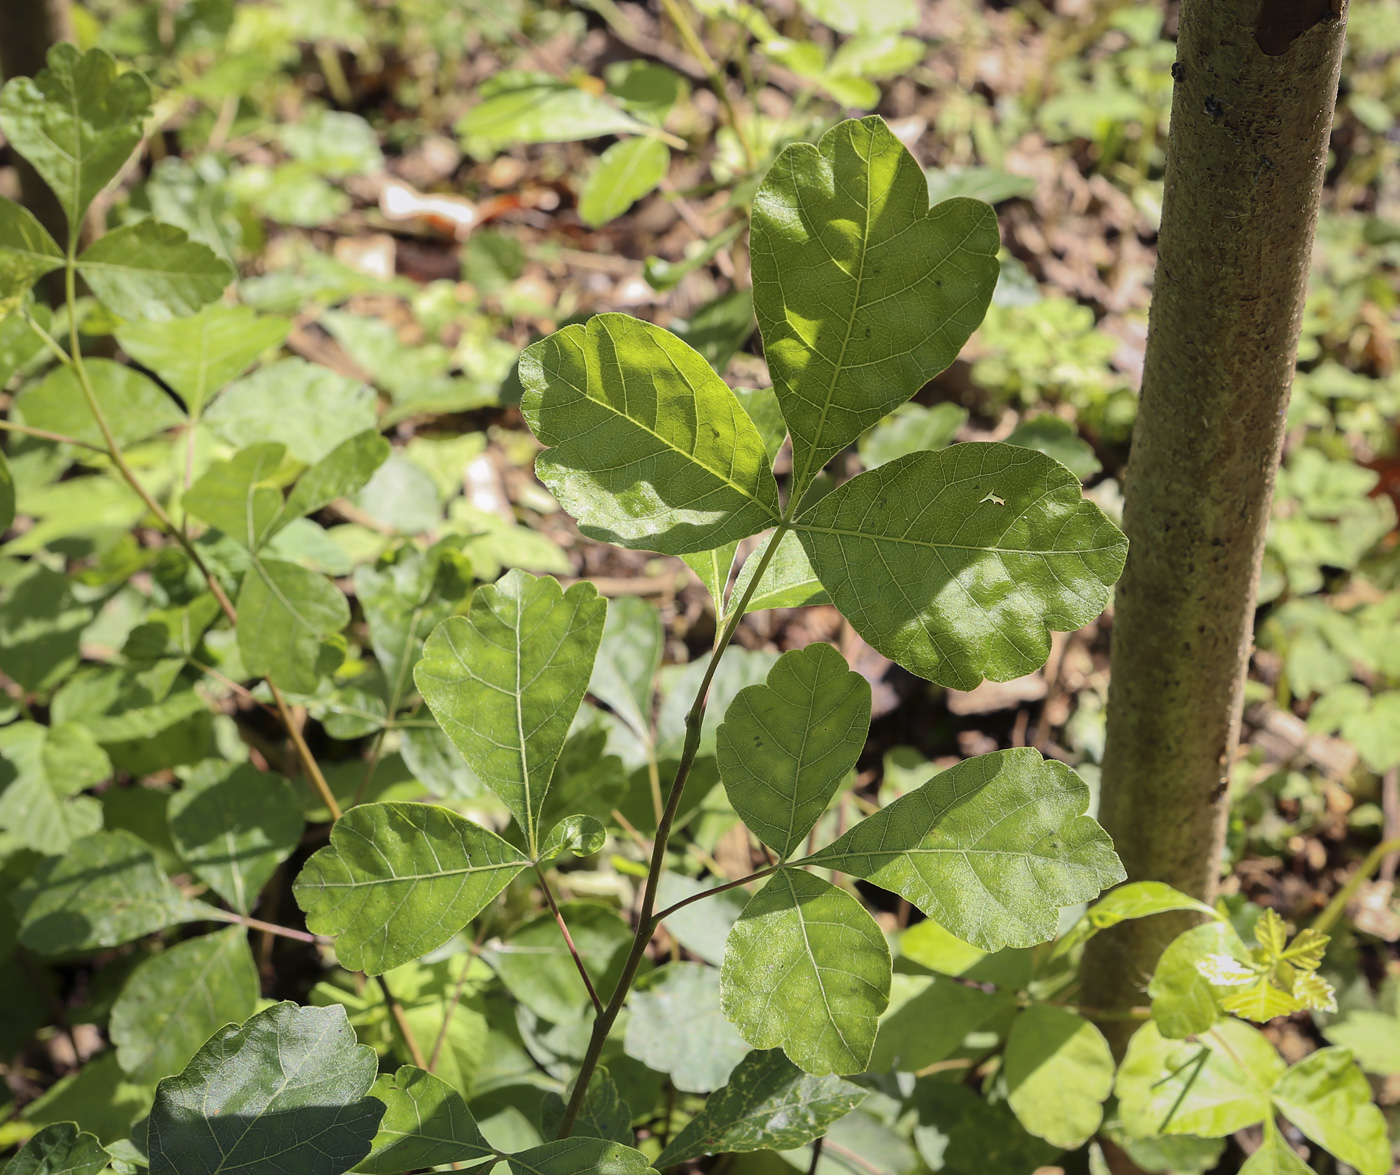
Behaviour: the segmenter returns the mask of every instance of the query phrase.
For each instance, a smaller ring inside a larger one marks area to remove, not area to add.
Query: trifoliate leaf
[[[750,900],[729,936],[722,971],[722,1003],[725,1014],[754,1048],[780,1048],[801,1068],[816,1075],[863,1072],[869,1064],[879,1017],[888,1003],[892,966],[883,934],[857,898],[812,874],[784,867]]]
[[[294,894],[313,932],[337,936],[336,955],[345,968],[377,974],[411,961],[447,942],[486,906],[529,862],[522,854],[493,833],[440,806],[412,803],[373,803],[354,806],[333,826],[330,844],[312,856],[294,883]]]
[[[751,1052],[737,1066],[724,1087],[709,1097],[700,1113],[679,1133],[656,1161],[660,1169],[708,1154],[743,1153],[759,1150],[791,1151],[823,1135],[830,1124],[856,1107],[868,1095],[866,1090],[838,1077],[813,1077],[801,1071],[778,1049]]]
[[[380,1074],[370,1093],[387,1107],[368,1156],[354,1168],[363,1175],[399,1175],[402,1171],[458,1164],[470,1165],[496,1157],[496,1152],[487,1144],[461,1094],[437,1076],[407,1064],[392,1074]]]
[[[1033,946],[1054,936],[1061,908],[1090,899],[1125,876],[1107,835],[1088,815],[1089,789],[1071,770],[1027,747],[967,759],[860,823],[827,848],[804,861],[851,874],[903,896],[949,932],[983,950]]]
[[[1353,1061],[1349,1050],[1334,1046],[1318,1050],[1287,1069],[1273,1087],[1273,1100],[1278,1109],[1310,1139],[1365,1175],[1383,1175],[1392,1168],[1392,1156],[1384,1117],[1373,1101],[1370,1085]]]
[[[3,1169],[6,1175],[101,1175],[108,1167],[108,1156],[96,1135],[81,1132],[74,1122],[60,1122],[45,1127],[33,1135]]]
[[[558,332],[530,346],[521,357],[522,409],[532,430],[548,450],[536,459],[536,472],[589,537],[626,546],[677,555],[714,548],[755,533],[778,521],[778,494],[761,436],[730,390],[699,354],[661,328],[621,314],[607,313]]]
[[[273,559],[256,559],[244,578],[237,602],[238,617],[237,638],[246,671],[253,676],[268,677],[278,685],[297,693],[314,693],[320,678],[318,663],[322,642],[348,625],[350,615],[345,596],[328,578],[295,564]]]
[[[495,584],[476,591],[467,615],[445,620],[427,641],[414,680],[434,716],[477,775],[503,799],[522,830],[530,857],[537,857],[542,830],[538,825],[558,757],[590,678],[605,619],[606,605],[592,585],[582,581],[564,592],[556,580],[512,571]]]
[[[1282,956],[1287,938],[1286,925],[1276,911],[1266,908],[1261,913],[1255,924],[1254,933],[1256,940],[1263,955],[1263,961],[1271,963],[1276,961]]]
[[[343,1007],[303,1007],[281,1002],[255,1015],[241,1025],[228,1025],[209,1039],[179,1075],[165,1078],[158,1087],[148,1121],[150,1175],[234,1175],[341,1175],[366,1157],[385,1109],[384,1103],[368,1095],[376,1077],[377,1061],[372,1048],[358,1044]]]
[[[231,380],[237,377],[259,356],[282,343],[292,325],[287,319],[257,314],[252,308],[214,303],[189,317],[166,322],[129,322],[117,329],[116,338],[124,350],[138,362],[153,371],[184,400],[189,415],[197,420],[210,400]]]
[[[142,139],[142,124],[150,105],[150,88],[144,77],[135,70],[119,73],[116,62],[104,49],[92,49],[82,53],[72,44],[61,43],[49,48],[46,67],[34,77],[14,77],[0,90],[0,127],[12,146],[31,163],[58,197],[74,235],[92,199],[114,178]]]
[[[161,1078],[180,1071],[217,1029],[230,1022],[240,1023],[253,1014],[260,996],[260,981],[244,928],[234,928],[190,939],[146,959],[132,973],[112,1007],[109,1030],[122,1069],[134,1083],[151,1085]]]
[[[105,359],[86,359],[85,366],[95,397],[118,444],[124,448],[184,421],[184,417],[175,402],[148,378],[134,369]],[[105,441],[73,367],[61,366],[52,370],[42,381],[21,393],[16,402],[25,423],[105,448]]]
[[[851,479],[806,511],[795,524],[815,571],[839,610],[872,646],[915,674],[948,686],[970,691],[985,677],[1000,682],[1030,673],[1044,662],[1050,650],[1050,631],[1073,631],[1101,614],[1125,561],[1127,540],[1094,504],[1084,499],[1078,479],[1061,465],[1032,450],[993,443],[970,443],[904,457]]]
[[[281,863],[297,848],[305,827],[298,795],[291,783],[282,776],[258,770],[250,764],[235,765],[206,760],[184,775],[184,786],[171,797],[167,811],[171,837],[186,864],[237,911],[250,914],[261,891]]]
[[[725,1018],[721,1009],[719,970],[698,963],[678,962],[663,966],[629,997],[630,1016],[625,1035],[626,1052],[652,1069],[669,1075],[678,1090],[703,1094],[724,1085],[736,1065],[749,1053],[749,1047]]]
[[[1113,1055],[1106,1039],[1092,1023],[1070,1011],[1045,1004],[1035,1004],[1016,1017],[1007,1039],[1004,1068],[1010,1107],[1027,1131],[1067,1150],[1079,1147],[1096,1133],[1102,1120],[1102,1105],[1112,1091],[1115,1067]]]
[[[161,322],[190,315],[217,298],[236,275],[231,266],[205,245],[191,240],[183,229],[148,219],[113,230],[97,240],[78,259],[78,269],[102,304],[122,318]]]
[[[800,498],[826,461],[913,394],[950,363],[982,319],[997,280],[999,237],[994,213],[988,205],[966,199],[950,200],[930,210],[924,173],[881,118],[844,121],[823,136],[819,145],[794,144],[781,152],[755,196],[751,242],[755,308],[773,381],[794,446],[794,493]]]
[[[863,750],[870,725],[871,693],[867,680],[852,671],[836,648],[820,642],[782,654],[763,684],[743,688],[732,701],[717,732],[717,757],[722,780],[733,808],[758,837],[784,859],[800,847]]]
[[[20,302],[26,291],[47,274],[62,267],[65,262],[63,252],[33,214],[23,206],[5,197],[0,197],[0,318]]]
[[[637,200],[651,192],[664,179],[670,163],[670,149],[658,139],[650,137],[635,137],[618,141],[603,152],[581,191],[579,201],[579,218],[590,227],[599,227],[621,215]]]

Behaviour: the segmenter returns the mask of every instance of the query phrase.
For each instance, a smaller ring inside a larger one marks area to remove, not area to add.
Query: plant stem
[[[1342,917],[1349,902],[1363,883],[1376,871],[1383,859],[1391,853],[1400,851],[1400,838],[1383,841],[1371,850],[1355,873],[1334,895],[1322,912],[1314,921],[1311,928],[1319,933],[1328,933],[1333,925]]]
[[[483,919],[464,966],[455,984],[452,999],[444,1016],[428,1060],[427,1071],[434,1072],[438,1063],[452,1019],[452,1012],[460,1001],[462,992],[473,965],[485,941],[489,923]]]
[[[582,1107],[592,1075],[596,1068],[608,1035],[625,1001],[656,926],[654,914],[657,891],[665,864],[666,849],[685,785],[699,749],[702,725],[708,692],[722,656],[734,635],[756,588],[762,580],[782,537],[790,527],[790,518],[785,514],[765,547],[755,574],[735,608],[712,654],[692,705],[685,718],[686,736],[681,757],[653,843],[651,860],[632,946],[616,985],[606,1005],[595,1020],[588,1047],[559,1127],[557,1138],[568,1137]]]
[[[329,944],[333,942],[332,938],[271,923],[246,915],[218,910],[218,919],[233,924],[241,925],[250,929],[306,943],[319,944]]]
[[[408,1048],[413,1064],[420,1069],[427,1070],[428,1063],[408,1023],[406,1015],[401,1005],[390,989],[383,975],[375,976],[396,1025]]]
[[[780,864],[775,864],[756,872],[683,899],[653,916],[653,921],[659,924],[681,909],[691,904],[737,887],[742,886],[770,875],[780,868]]]
[[[12,421],[0,419],[0,430],[9,431],[59,443],[64,443],[88,449],[105,455],[106,451],[102,446],[50,431],[21,424]]]
[[[546,878],[544,870],[537,862],[535,869],[544,895],[572,957],[577,970],[586,988],[595,1010],[600,1016],[603,1012],[603,1005],[589,976],[586,967],[576,946]]]
[[[820,1163],[822,1151],[825,1140],[825,1135],[821,1135],[815,1140],[812,1146],[812,1155],[810,1164],[808,1170],[808,1175],[816,1175]]]
[[[723,105],[729,122],[741,147],[749,172],[757,171],[758,165],[757,155],[729,92],[726,80],[719,67],[689,23],[677,0],[662,0],[662,6],[676,28],[687,48],[700,63],[707,73],[712,88]]]

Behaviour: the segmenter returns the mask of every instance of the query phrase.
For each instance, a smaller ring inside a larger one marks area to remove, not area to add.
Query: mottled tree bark
[[[1141,398],[1126,481],[1124,527],[1132,544],[1116,598],[1101,815],[1132,880],[1158,879],[1208,901],[1217,883],[1254,615],[1259,569],[1284,427],[1342,58],[1346,0],[1183,0],[1158,255]],[[1176,915],[1123,924],[1092,942],[1082,999],[1087,1006],[1117,1010],[1144,1003],[1144,988],[1161,950],[1188,922]],[[1122,1046],[1133,1024],[1109,1020],[1103,1026]]]

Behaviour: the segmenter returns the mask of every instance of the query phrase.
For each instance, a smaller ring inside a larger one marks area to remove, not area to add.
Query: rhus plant
[[[0,92],[0,129],[61,197],[70,225],[62,246],[16,203],[0,201],[0,358],[21,369],[0,506],[30,521],[3,549],[0,665],[14,689],[0,732],[5,990],[26,991],[48,965],[102,959],[84,1014],[113,1045],[1,1125],[15,1173],[317,1175],[504,1167],[515,1175],[612,1175],[752,1162],[771,1151],[812,1170],[1028,1171],[1102,1134],[1151,1170],[1206,1168],[1227,1132],[1264,1122],[1270,1169],[1295,1170],[1276,1113],[1367,1175],[1383,1173],[1384,1126],[1346,1049],[1331,1047],[1290,1067],[1241,1020],[1329,1005],[1320,936],[1262,923],[1252,950],[1225,916],[1157,885],[1115,889],[1051,946],[1066,912],[1124,878],[1075,772],[1027,747],[994,752],[851,803],[871,715],[870,685],[822,642],[776,656],[730,647],[748,612],[832,603],[871,646],[921,678],[960,689],[1031,673],[1048,658],[1050,635],[1094,620],[1124,562],[1125,540],[1061,463],[1031,448],[982,442],[907,453],[837,485],[825,467],[948,365],[983,317],[999,275],[993,210],[966,197],[930,204],[925,175],[878,117],[840,123],[819,141],[784,148],[757,192],[752,217],[753,298],[773,388],[732,391],[700,355],[665,329],[606,313],[540,340],[520,360],[524,416],[542,447],[535,471],[589,538],[684,559],[712,594],[718,630],[707,659],[662,669],[662,625],[652,605],[525,570],[557,556],[493,528],[386,539],[353,572],[353,614],[317,515],[362,489],[392,457],[364,390],[285,358],[238,379],[280,346],[289,324],[220,301],[232,269],[178,228],[139,219],[78,249],[86,209],[139,143],[150,91],[101,52],[58,47],[41,75]],[[1083,941],[1115,920],[1186,908],[1208,919],[1175,944],[1152,981],[1153,1007],[1117,1074],[1104,1037],[1072,997]],[[294,755],[280,760],[263,724],[256,760],[230,730],[232,702],[282,723]],[[926,915],[891,944],[865,900],[881,890]],[[739,830],[754,868],[724,874],[713,830]],[[82,346],[106,332],[165,385]],[[53,271],[67,286],[67,306],[50,313],[29,291]],[[301,730],[308,713],[338,758],[322,769]],[[277,878],[287,878],[306,927],[291,925]],[[263,1001],[260,978],[307,1003]],[[300,954],[282,983],[273,946]]]

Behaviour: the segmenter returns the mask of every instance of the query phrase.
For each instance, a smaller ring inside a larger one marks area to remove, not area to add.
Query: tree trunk
[[[1281,447],[1342,58],[1347,0],[1182,0],[1164,201],[1141,398],[1126,481],[1124,527],[1132,543],[1116,598],[1100,815],[1132,880],[1160,880],[1209,901],[1217,883],[1252,632],[1260,561]],[[1146,981],[1164,945],[1190,921],[1165,915],[1122,925],[1091,942],[1083,998],[1087,1006],[1114,1009],[1143,1004]],[[1119,1046],[1133,1025],[1120,1023]]]
[[[44,67],[48,48],[57,43],[73,39],[69,0],[0,0],[0,76],[5,80],[21,76],[34,76]],[[68,243],[68,227],[62,206],[29,163],[16,155],[14,159],[19,177],[22,201],[32,211],[62,248]],[[63,274],[53,274],[43,285],[55,303],[62,300]]]

